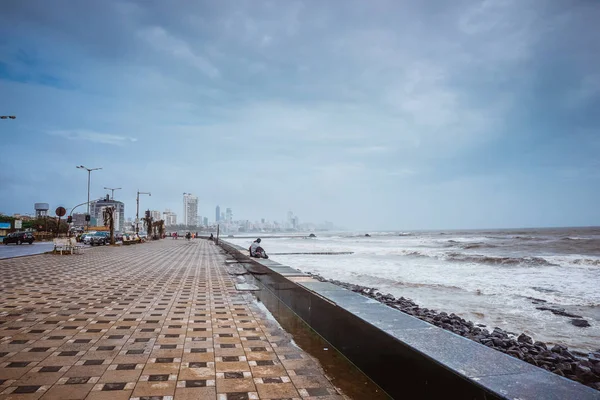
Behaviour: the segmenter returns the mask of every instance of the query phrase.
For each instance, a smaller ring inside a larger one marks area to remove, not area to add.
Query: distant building
[[[216,206],[215,215],[215,222],[219,222],[221,218],[220,206],[218,205]]]
[[[184,213],[183,216],[183,223],[187,226],[197,226],[198,222],[198,197],[194,196],[190,193],[184,193],[183,202]]]
[[[163,218],[167,227],[177,225],[177,214],[173,212],[169,209],[166,209],[163,213]]]
[[[96,220],[97,225],[104,225],[103,213],[104,209],[108,207],[115,207],[114,223],[115,221],[115,230],[122,232],[125,226],[125,218],[124,203],[116,200],[111,200],[109,194],[104,198],[99,200],[95,200],[90,202],[90,214],[91,218]]]
[[[161,220],[161,212],[157,210],[151,210],[150,213],[153,220],[153,221],[157,221]]]
[[[208,218],[206,217],[204,217],[203,221],[203,225],[206,226],[208,226]]]
[[[231,223],[232,221],[233,216],[232,214],[232,210],[231,208],[227,208],[226,211],[226,217],[225,217],[227,222]]]
[[[74,213],[73,215],[72,213],[73,222],[73,226],[76,227],[84,227],[86,223],[85,218],[85,213]]]

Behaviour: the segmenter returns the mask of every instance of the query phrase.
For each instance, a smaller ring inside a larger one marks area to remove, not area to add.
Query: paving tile
[[[121,248],[94,248],[82,255],[59,257],[45,255],[0,261],[0,308],[7,312],[0,320],[0,398],[11,397],[22,399],[75,399],[108,400],[152,398],[241,400],[246,399],[310,399],[340,398],[314,361],[291,343],[291,337],[277,325],[264,316],[249,293],[237,291],[225,263],[226,256],[213,243],[206,241],[187,242],[166,240]]]

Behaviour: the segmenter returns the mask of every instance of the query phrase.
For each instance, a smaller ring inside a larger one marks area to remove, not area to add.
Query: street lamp
[[[119,190],[123,188],[112,188],[104,187],[104,189],[109,190],[111,190],[112,194],[111,195],[111,200],[114,200],[114,192],[115,190]]]
[[[97,170],[101,170],[102,168],[103,167],[95,168],[88,168],[82,165],[76,166],[76,168],[80,169],[84,169],[88,171],[88,186],[87,201],[88,199],[87,206],[87,215],[90,215],[90,186],[91,172]],[[89,229],[89,221],[86,221],[86,231],[90,230]]]
[[[142,194],[146,194],[150,196],[151,196],[151,193],[149,192],[140,192],[139,190],[137,191],[136,204],[137,204],[136,209],[136,234],[139,233],[139,195]]]

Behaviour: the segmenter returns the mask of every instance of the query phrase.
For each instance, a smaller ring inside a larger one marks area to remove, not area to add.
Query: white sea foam
[[[394,295],[411,298],[422,306],[459,314],[474,321],[530,334],[536,338],[583,348],[598,348],[600,341],[600,292],[597,288],[600,281],[600,254],[556,254],[550,250],[551,237],[543,240],[515,239],[526,235],[499,235],[495,236],[473,235],[404,235],[384,233],[368,237],[353,235],[332,237],[320,236],[313,240],[302,240],[298,238],[270,238],[262,241],[268,252],[333,252],[348,251],[354,254],[335,256],[311,255],[273,255],[272,259],[308,272],[317,273],[327,278],[374,287]],[[584,329],[573,327],[567,318],[538,310],[529,298],[535,298],[564,307],[570,307],[590,321],[593,327]],[[248,247],[252,239],[232,239],[235,243]]]

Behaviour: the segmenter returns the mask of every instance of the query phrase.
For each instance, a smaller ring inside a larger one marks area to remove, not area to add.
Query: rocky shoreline
[[[600,349],[587,354],[576,351],[570,351],[566,346],[555,345],[551,348],[542,342],[535,341],[526,334],[517,335],[495,327],[492,333],[485,329],[485,325],[475,324],[456,315],[420,307],[411,300],[403,297],[397,298],[389,294],[384,294],[373,288],[326,279],[318,274],[308,274],[319,281],[332,283],[371,298],[396,309],[439,327],[482,344],[569,379],[576,381],[600,391]]]

